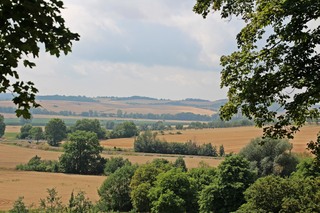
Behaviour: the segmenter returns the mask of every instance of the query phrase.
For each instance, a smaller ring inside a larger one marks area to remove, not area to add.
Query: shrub
[[[165,141],[161,141],[160,139],[156,138],[156,134],[155,134],[150,131],[147,131],[135,138],[134,145],[134,151],[137,152],[158,153],[167,154],[174,154],[191,155],[214,156],[214,157],[218,156],[217,150],[216,146],[212,146],[212,144],[211,143],[199,145],[191,141],[185,142],[187,143],[171,142],[169,143]]]
[[[291,154],[292,145],[286,140],[281,140],[268,138],[264,139],[260,138],[256,138],[251,141],[248,145],[241,150],[239,154],[243,156],[248,159],[251,163],[251,167],[258,170],[258,174],[261,178],[261,176],[266,176],[272,174],[283,176],[288,176],[295,170],[298,163],[297,157]]]
[[[14,203],[13,208],[8,212],[13,213],[28,213],[29,211],[26,207],[23,201],[23,198],[25,197],[19,197]]]
[[[105,175],[109,175],[113,173],[120,168],[126,165],[131,165],[131,162],[127,159],[122,158],[124,157],[111,157],[110,159],[106,159],[107,161],[104,168],[104,173]]]
[[[27,164],[20,164],[16,166],[17,171],[18,170],[29,171],[50,172],[62,172],[62,170],[58,161],[52,160],[41,160],[41,157],[38,157],[37,155],[33,157],[32,157]]]

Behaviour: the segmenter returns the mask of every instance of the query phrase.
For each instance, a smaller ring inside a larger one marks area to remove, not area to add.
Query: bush
[[[16,166],[17,171],[18,170],[29,171],[50,172],[62,172],[62,170],[58,161],[52,160],[41,160],[41,157],[38,157],[37,155],[33,157],[32,157],[27,164],[20,164]]]
[[[109,137],[112,138],[129,138],[138,135],[139,133],[137,126],[131,121],[127,121],[125,122],[120,124],[116,126],[110,134]]]
[[[74,196],[73,191],[69,200],[69,211],[67,212],[74,213],[79,213],[92,212],[93,206],[92,202],[87,198],[85,196],[85,192],[82,191],[78,192],[76,196]]]
[[[23,201],[23,198],[25,197],[19,197],[14,203],[13,208],[8,212],[13,213],[28,213],[29,211],[26,207]]]
[[[122,158],[124,157],[111,157],[110,159],[106,159],[106,163],[104,169],[104,173],[105,175],[109,175],[113,173],[120,168],[126,165],[131,165],[131,162],[127,159]]]
[[[260,138],[256,138],[251,141],[248,145],[241,150],[239,154],[243,156],[248,159],[251,163],[252,169],[257,169],[259,177],[266,176],[272,174],[283,176],[288,176],[295,170],[298,163],[297,157],[291,154],[292,145],[286,140],[281,140],[268,138],[264,139]]]
[[[118,170],[107,178],[99,189],[98,192],[100,199],[98,205],[102,212],[118,211],[125,212],[132,210],[132,204],[130,198],[130,182],[133,175],[137,167],[135,166],[126,165]]]
[[[63,212],[64,207],[65,208],[62,203],[61,198],[62,197],[58,196],[58,192],[54,189],[56,188],[51,188],[53,189],[47,189],[48,195],[45,199],[40,199],[40,209],[45,212]]]
[[[134,142],[134,151],[137,152],[155,153],[168,154],[194,155],[210,156],[214,156],[214,157],[218,156],[217,150],[216,146],[212,146],[211,142],[207,144],[198,145],[195,143],[190,141],[185,143],[173,142],[169,143],[165,141],[161,141],[160,139],[156,138],[156,134],[155,134],[150,131],[146,131],[137,137]]]

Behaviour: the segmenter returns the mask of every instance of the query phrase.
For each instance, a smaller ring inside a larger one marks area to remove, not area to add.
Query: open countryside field
[[[165,135],[158,134],[158,137],[169,142],[186,142],[190,140],[195,142],[199,144],[207,143],[211,143],[217,146],[224,145],[225,151],[228,153],[233,152],[238,153],[245,145],[249,143],[251,139],[262,136],[262,129],[254,127],[236,127],[234,128],[219,128],[211,129],[193,130],[185,130],[179,131],[183,134],[169,134],[170,131],[165,131]],[[316,140],[316,135],[320,130],[320,126],[305,126],[296,134],[294,139],[289,141],[293,144],[293,152],[302,152],[306,151],[306,143],[312,140]],[[133,138],[127,138],[123,139],[114,139],[102,141],[101,143],[103,146],[112,148],[114,147],[132,149],[134,140]],[[170,132],[174,133],[177,131],[172,131]]]
[[[15,200],[20,196],[24,196],[26,205],[34,204],[38,206],[40,198],[44,198],[47,194],[46,189],[54,187],[56,188],[64,203],[66,204],[72,191],[84,190],[91,201],[96,201],[98,198],[97,190],[105,179],[107,177],[101,176],[87,176],[33,172],[23,172],[14,170],[16,165],[22,163],[26,163],[32,157],[37,155],[44,159],[58,159],[62,152],[47,151],[20,147],[16,146],[0,144],[0,210],[7,210],[11,208]],[[167,132],[163,135],[158,136],[168,141],[184,142],[190,140],[200,143],[212,143],[218,146],[223,144],[227,153],[230,152],[237,152],[252,139],[262,134],[261,129],[250,127],[239,127],[235,128],[230,128],[194,130],[183,130],[181,135],[172,135]],[[294,145],[293,152],[302,152],[306,151],[306,143],[311,140],[315,140],[317,133],[320,129],[320,126],[306,126],[296,135],[295,139],[291,141]],[[140,164],[145,163],[159,157],[174,161],[177,156],[148,154],[126,155],[130,153],[124,153],[123,157],[128,158],[131,162]],[[199,162],[203,161],[212,166],[217,166],[222,160],[205,157],[187,156],[184,158],[188,168],[198,167]],[[106,140],[101,142],[103,146],[108,147],[133,148],[133,138],[121,139]],[[14,133],[19,131],[20,127],[8,126],[6,132]],[[111,155],[103,154],[104,157],[118,156],[120,155]]]
[[[19,196],[24,196],[24,200],[27,205],[31,205],[33,203],[37,206],[39,203],[40,198],[45,198],[47,195],[46,189],[55,187],[62,199],[64,203],[67,203],[72,191],[76,192],[81,190],[85,192],[92,202],[98,200],[97,190],[106,178],[105,176],[88,176],[35,172],[15,171],[15,166],[21,163],[27,163],[29,159],[36,155],[40,156],[43,159],[57,160],[62,152],[47,151],[0,144],[0,206],[0,210],[7,210],[11,209],[14,202]],[[173,161],[178,157],[170,156],[165,157],[156,155],[146,155],[142,156],[138,155],[126,156],[122,157],[129,159],[131,162],[141,164],[151,161],[156,158],[164,158],[170,161]],[[200,162],[203,161],[212,166],[216,166],[222,161],[218,159],[195,157],[185,157],[186,164],[190,168],[197,167]],[[103,154],[103,157],[115,157],[120,155],[109,155]]]
[[[114,101],[107,99],[100,99],[99,102],[84,102],[74,101],[52,100],[42,100],[38,101],[42,108],[47,110],[55,112],[66,111],[71,111],[77,113],[86,112],[90,110],[106,113],[116,113],[118,109],[128,113],[141,113],[146,114],[150,113],[159,114],[175,114],[183,112],[190,112],[196,114],[207,115],[211,115],[215,113],[213,110],[210,110],[192,106],[184,106],[164,105],[160,103],[156,104],[149,104],[148,102],[140,101],[135,103],[131,103],[127,101]],[[14,107],[13,101],[0,101],[2,107]]]

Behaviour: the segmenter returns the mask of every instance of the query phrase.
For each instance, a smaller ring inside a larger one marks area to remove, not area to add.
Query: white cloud
[[[51,64],[53,69],[61,69],[50,76],[50,80],[48,83],[48,77],[38,75],[42,70],[26,71],[24,77],[28,76],[28,79],[34,81],[39,89],[41,94],[56,94],[75,95],[98,96],[125,96],[140,95],[152,97],[177,99],[188,98],[218,99],[225,96],[225,90],[219,90],[219,73],[215,72],[200,72],[197,70],[187,70],[177,67],[155,66],[145,66],[140,64],[128,63],[94,62],[84,61],[75,65],[70,65],[66,64],[62,70],[59,63]],[[71,69],[74,74],[69,74]],[[41,69],[42,65],[37,68]]]
[[[120,96],[141,95],[160,98],[170,98],[174,99],[189,98],[220,99],[226,97],[226,90],[220,90],[219,57],[230,52],[235,46],[235,36],[241,24],[237,21],[228,23],[220,18],[218,14],[209,16],[206,20],[192,12],[193,0],[182,0],[178,1],[164,0],[137,0],[133,1],[129,0],[92,0],[88,1],[70,0],[64,0],[66,9],[62,11],[68,27],[81,35],[81,40],[74,44],[73,53],[67,56],[63,56],[58,59],[42,53],[37,63],[37,67],[32,70],[23,71],[22,77],[35,82],[41,94],[56,94],[98,96]]]

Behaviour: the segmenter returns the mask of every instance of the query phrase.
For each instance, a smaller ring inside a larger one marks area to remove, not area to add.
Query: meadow
[[[44,159],[52,160],[60,158],[61,152],[27,148],[0,143],[0,210],[7,210],[11,208],[15,200],[20,196],[24,196],[24,200],[27,205],[38,205],[40,198],[44,198],[47,194],[46,189],[55,187],[65,204],[67,202],[72,191],[76,192],[80,190],[85,191],[90,200],[95,201],[98,199],[97,190],[106,178],[105,176],[88,176],[34,172],[24,172],[15,170],[16,165],[23,163],[27,163],[30,158],[37,155]],[[223,128],[195,130],[181,130],[181,134],[176,134],[176,131],[165,131],[163,136],[160,132],[157,136],[169,142],[185,142],[189,140],[199,143],[211,143],[217,146],[224,145],[226,153],[234,152],[237,153],[243,147],[253,138],[261,136],[263,130],[253,127],[239,127],[235,128]],[[293,152],[305,152],[307,142],[316,138],[317,133],[320,129],[320,126],[305,126],[296,136],[293,140],[289,141],[293,144]],[[121,156],[128,159],[133,163],[143,164],[156,158],[164,158],[170,161],[176,160],[177,156],[173,155],[164,155],[124,152],[121,154],[103,154],[103,157],[110,157]],[[194,156],[185,156],[184,159],[188,168],[193,168],[198,166],[201,161],[205,162],[211,166],[217,166],[223,160],[215,158]],[[104,147],[112,149],[115,147],[125,149],[132,149],[134,138],[127,139],[116,139],[100,141]],[[12,137],[19,131],[20,127],[16,126],[8,126],[6,130],[6,135]]]

